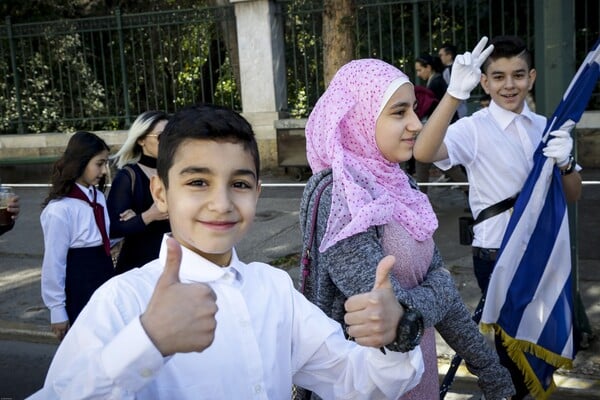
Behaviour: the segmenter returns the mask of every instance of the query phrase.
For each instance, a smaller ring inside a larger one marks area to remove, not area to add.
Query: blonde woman
[[[167,214],[159,211],[155,205],[149,189],[150,178],[156,174],[156,161],[158,153],[158,145],[162,132],[168,121],[168,116],[163,111],[147,111],[138,116],[129,130],[127,139],[114,158],[119,169],[114,177],[107,201],[107,205],[111,223],[110,238],[124,238],[117,260],[116,272],[121,273],[133,268],[142,266],[153,259],[157,258],[163,234],[170,231],[170,226]]]

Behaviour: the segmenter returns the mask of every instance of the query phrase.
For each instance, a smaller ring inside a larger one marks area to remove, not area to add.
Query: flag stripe
[[[569,276],[564,282],[564,286],[558,286],[562,289],[562,294],[557,300],[554,307],[551,311],[550,315],[544,318],[546,319],[543,330],[537,341],[537,344],[563,357],[571,358],[573,355],[572,349],[568,349],[563,345],[569,340],[570,330],[572,323],[572,301],[571,280]],[[560,285],[559,281],[556,285]]]
[[[532,205],[524,210],[527,211],[520,220],[518,225],[524,225],[527,230],[534,229],[524,236],[514,235],[529,239],[521,259],[516,268],[515,274],[506,292],[506,301],[500,312],[499,322],[510,336],[515,337],[523,316],[524,311],[528,304],[535,308],[540,306],[533,301],[536,292],[532,290],[532,281],[538,285],[545,270],[540,267],[546,265],[554,248],[554,242],[547,239],[556,237],[560,227],[554,218],[549,218],[550,215],[556,215],[555,193],[549,192],[543,205],[540,209],[536,197],[542,197],[546,191],[542,184],[545,179],[540,179],[528,205]],[[504,252],[515,251],[511,248],[505,248]],[[562,206],[564,215],[565,209],[564,200]],[[540,213],[545,218],[539,218]],[[537,308],[536,313],[541,311]]]

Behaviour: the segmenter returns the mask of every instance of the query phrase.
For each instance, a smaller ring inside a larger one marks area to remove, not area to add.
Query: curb
[[[59,344],[59,342],[47,326],[15,322],[0,320],[0,339],[5,340],[23,341],[26,342],[50,344]]]

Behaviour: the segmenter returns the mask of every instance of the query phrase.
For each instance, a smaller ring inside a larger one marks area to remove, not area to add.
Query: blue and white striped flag
[[[501,336],[511,358],[522,371],[531,394],[537,399],[546,399],[555,388],[553,372],[560,367],[571,368],[575,354],[573,338],[573,300],[571,276],[571,254],[567,206],[562,188],[561,176],[552,159],[546,158],[542,152],[550,132],[557,129],[570,130],[581,117],[600,75],[600,39],[582,64],[545,129],[543,139],[534,156],[534,166],[516,202],[489,285],[481,321],[484,332],[493,329]]]

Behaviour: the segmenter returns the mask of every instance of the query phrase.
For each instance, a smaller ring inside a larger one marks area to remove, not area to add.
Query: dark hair
[[[483,64],[481,68],[483,73],[485,73],[490,64],[494,61],[501,58],[507,58],[518,57],[523,59],[526,63],[530,71],[533,67],[533,60],[531,52],[527,48],[525,42],[520,38],[516,36],[496,36],[489,43],[494,45],[494,49],[490,55]]]
[[[454,45],[450,43],[445,43],[439,48],[442,49],[447,53],[450,54],[453,60],[454,60],[457,54],[457,47]]]
[[[260,171],[260,162],[258,148],[254,133],[250,124],[238,113],[225,107],[209,104],[198,104],[185,107],[173,115],[167,124],[161,136],[157,161],[157,174],[168,189],[168,173],[174,162],[175,153],[185,140],[189,139],[198,140],[210,140],[220,142],[241,143],[246,151],[252,155],[255,164],[257,179]]]
[[[52,172],[51,181],[52,186],[48,195],[42,204],[42,208],[46,206],[51,200],[64,197],[71,191],[76,181],[83,175],[86,168],[91,159],[103,151],[110,151],[109,147],[104,140],[92,133],[84,131],[79,131],[72,135],[61,158],[54,163]],[[106,176],[100,180],[98,187],[103,192],[106,181]]]
[[[435,72],[440,73],[443,71],[444,67],[442,63],[440,58],[438,56],[434,56],[427,54],[424,53],[419,56],[416,60],[416,62],[418,62],[424,66],[427,67],[427,66],[431,66],[432,70]]]

